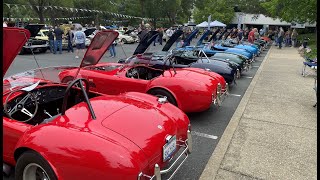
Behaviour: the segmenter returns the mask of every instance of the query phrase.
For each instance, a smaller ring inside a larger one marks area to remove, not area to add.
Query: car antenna
[[[37,60],[34,53],[32,48],[30,48],[34,59],[42,76],[43,79],[45,79],[44,75]],[[28,43],[28,39],[25,32],[23,32],[24,35]]]

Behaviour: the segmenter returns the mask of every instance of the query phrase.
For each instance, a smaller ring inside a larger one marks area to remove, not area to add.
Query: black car
[[[41,29],[45,26],[41,24],[30,24],[24,27],[24,28],[29,30],[31,35],[30,37],[21,50],[19,54],[31,53],[32,51],[34,52],[39,51],[37,52],[45,53],[49,47],[49,42],[45,40],[37,39],[35,38],[40,30]]]

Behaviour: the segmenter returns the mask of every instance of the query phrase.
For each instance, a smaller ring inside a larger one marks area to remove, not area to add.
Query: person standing
[[[142,25],[141,30],[138,34],[138,35],[140,42],[147,33],[148,33],[148,29],[147,29],[143,26]]]
[[[156,38],[154,39],[153,44],[155,47],[156,45],[157,40],[158,42],[159,35],[160,34],[158,34]],[[157,31],[159,33],[159,29],[159,28],[154,31]]]
[[[49,29],[48,36],[50,51],[50,52],[55,54],[56,53],[55,49],[54,34],[53,29],[51,26]]]
[[[292,33],[291,29],[288,29],[287,43],[287,46],[291,46],[291,35]]]
[[[278,34],[278,38],[279,48],[280,50],[282,48],[282,44],[284,36],[284,31],[282,27],[281,26]]]
[[[296,29],[293,29],[293,31],[291,35],[292,47],[296,47],[298,33],[297,33]]]
[[[55,55],[59,47],[59,54],[62,54],[62,40],[64,32],[62,31],[58,25],[57,25],[55,29],[54,28],[55,43],[55,49],[54,53]]]
[[[75,57],[76,59],[79,58],[79,52],[81,49],[84,55],[85,49],[85,44],[86,36],[84,32],[80,30],[82,29],[80,28],[78,28],[76,32],[74,34],[74,41],[76,45],[76,55]]]
[[[255,40],[256,40],[260,39],[260,35],[257,28],[254,28],[254,36]]]
[[[173,34],[174,32],[171,26],[166,32],[167,36],[167,40],[165,41],[168,41]]]
[[[74,52],[73,47],[73,41],[74,35],[72,31],[73,29],[74,28],[70,29],[69,29],[67,33],[68,49],[67,47],[69,53],[71,50],[72,54]]]
[[[238,29],[237,38],[238,44],[240,44],[242,42],[243,38],[243,32],[241,28]]]
[[[278,38],[279,30],[277,27],[274,32],[275,45],[278,46],[279,43]]]
[[[162,45],[163,35],[163,29],[162,26],[159,30],[158,40],[160,45]]]
[[[114,58],[115,56],[116,58],[116,52],[115,48],[116,44],[116,41],[112,41],[114,42],[110,45],[109,49],[110,53],[110,57]]]
[[[248,41],[251,43],[253,43],[255,38],[255,29],[253,29],[249,32],[248,37]]]

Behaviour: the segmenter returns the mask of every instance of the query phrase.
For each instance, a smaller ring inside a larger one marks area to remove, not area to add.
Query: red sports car
[[[209,109],[212,103],[219,105],[221,104],[222,96],[227,94],[227,89],[226,82],[223,77],[216,73],[206,71],[202,69],[194,68],[184,68],[164,70],[155,69],[145,65],[110,63],[103,63],[97,64],[105,51],[96,51],[89,47],[79,68],[75,67],[61,72],[59,76],[62,82],[66,83],[72,81],[76,77],[86,78],[89,81],[90,89],[97,92],[115,95],[130,91],[146,93],[165,98],[171,103],[177,106],[184,112],[200,112]],[[112,43],[112,38],[108,40]],[[108,46],[103,48],[107,50]],[[100,57],[98,59],[92,57]]]
[[[84,79],[76,79],[68,84],[59,83],[58,73],[70,67],[52,67],[32,70],[8,77],[3,80],[3,104],[4,108],[3,127],[3,169],[5,173],[9,173],[11,167],[15,167],[15,179],[24,180],[51,179],[67,180],[74,179],[80,180],[111,179],[160,179],[162,174],[167,174],[171,178],[188,156],[192,149],[189,119],[183,112],[163,99],[141,93],[134,92],[117,95],[106,95],[90,91],[88,81]],[[6,72],[19,51],[31,35],[28,30],[16,28],[3,28],[3,71]],[[98,51],[100,47],[107,47],[111,41],[105,39],[115,39],[118,35],[108,31],[97,33],[89,48]],[[75,84],[85,84],[76,88]],[[174,173],[169,172],[174,169]]]

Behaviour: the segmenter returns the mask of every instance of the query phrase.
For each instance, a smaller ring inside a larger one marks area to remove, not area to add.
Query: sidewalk
[[[239,180],[263,179],[280,180],[310,180],[317,179],[317,136],[316,132],[317,124],[317,110],[313,106],[316,101],[315,91],[313,90],[314,80],[312,77],[301,77],[301,71],[303,59],[298,53],[296,48],[285,48],[280,50],[272,46],[247,90],[236,111],[229,123],[200,178],[202,180]]]

